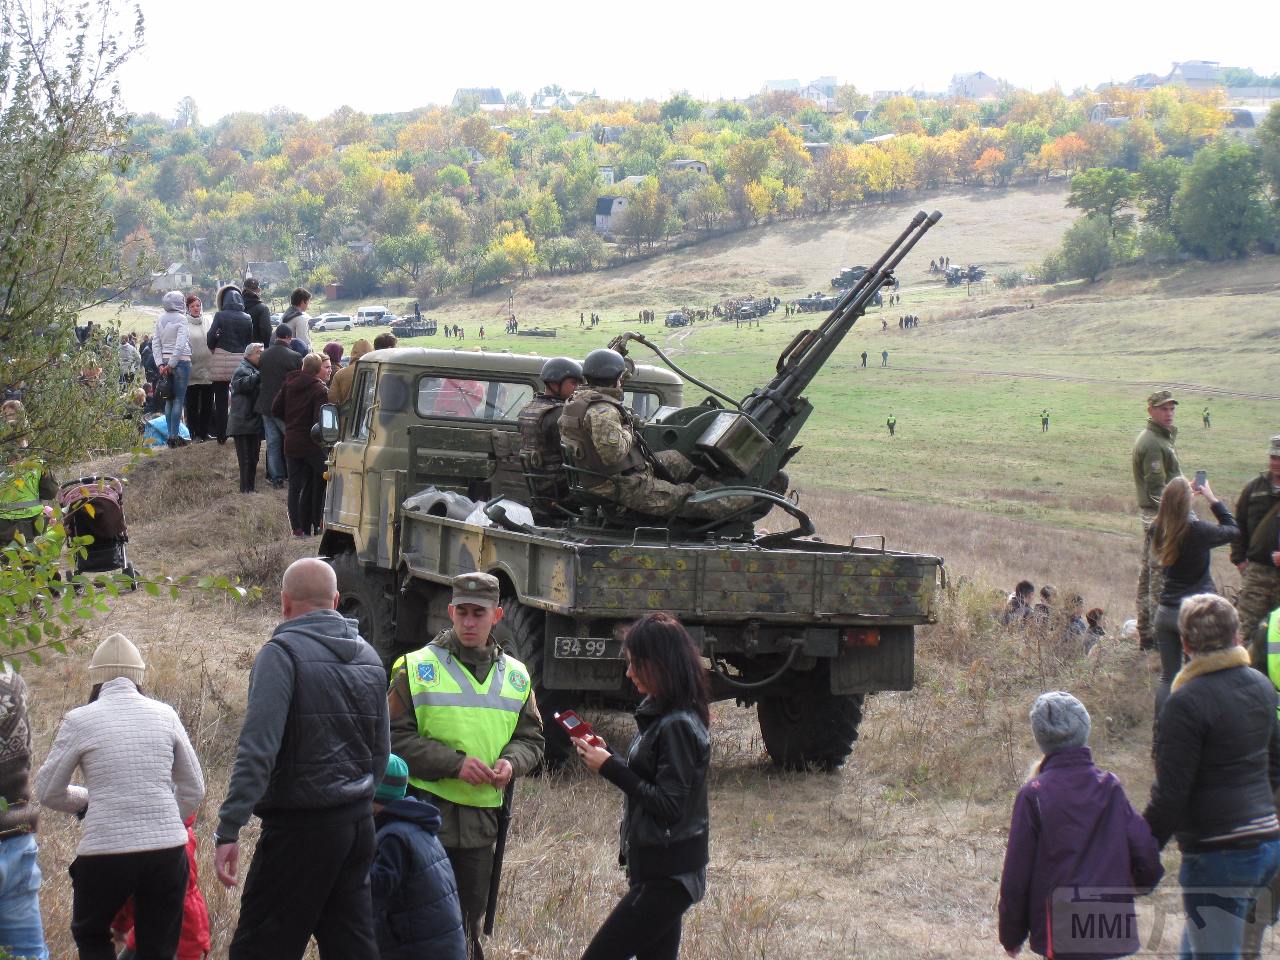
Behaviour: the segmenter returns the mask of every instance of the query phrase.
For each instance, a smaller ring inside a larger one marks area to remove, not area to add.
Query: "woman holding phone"
[[[1152,552],[1164,570],[1164,584],[1154,622],[1157,645],[1161,659],[1161,679],[1157,692],[1155,716],[1157,720],[1170,691],[1172,680],[1182,666],[1183,653],[1178,621],[1181,602],[1188,596],[1217,592],[1210,571],[1211,549],[1231,543],[1241,533],[1230,511],[1213,493],[1203,473],[1198,473],[1196,485],[1181,476],[1173,478],[1164,489],[1152,528]],[[1193,497],[1197,492],[1206,499],[1217,522],[1213,523],[1196,518],[1191,509]]]
[[[668,613],[651,613],[638,620],[624,635],[623,648],[628,677],[644,698],[635,712],[638,731],[623,759],[600,742],[575,737],[574,745],[587,767],[616,785],[625,794],[619,862],[626,866],[630,887],[598,931],[583,955],[583,960],[674,960],[678,957],[683,914],[705,894],[709,844],[707,777],[710,755],[708,694],[705,671],[697,646],[678,620]]]

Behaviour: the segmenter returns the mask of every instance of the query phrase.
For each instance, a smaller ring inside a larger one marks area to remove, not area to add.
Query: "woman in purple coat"
[[[999,899],[999,938],[1009,957],[1016,956],[1025,941],[1036,954],[1058,958],[1111,958],[1131,955],[1140,948],[1133,899],[1154,887],[1162,875],[1158,846],[1145,820],[1132,808],[1117,777],[1095,766],[1088,745],[1091,718],[1082,703],[1068,693],[1057,691],[1040,695],[1029,714],[1033,732],[1044,757],[1015,799]]]

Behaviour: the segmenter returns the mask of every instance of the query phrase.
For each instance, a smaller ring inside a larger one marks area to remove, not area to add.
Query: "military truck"
[[[558,709],[633,706],[637,696],[626,678],[621,646],[626,626],[645,611],[668,610],[681,618],[705,654],[713,696],[756,706],[765,749],[776,763],[787,768],[838,768],[852,750],[866,693],[911,689],[914,677],[914,629],[937,619],[936,590],[943,577],[940,557],[888,550],[883,535],[856,537],[848,544],[825,543],[797,502],[766,489],[759,477],[775,475],[797,450],[790,443],[812,407],[795,391],[808,383],[864,308],[866,299],[919,238],[884,255],[861,287],[851,291],[819,331],[802,331],[778,360],[778,378],[740,403],[679,369],[655,347],[669,369],[637,364],[626,382],[626,401],[651,449],[679,449],[727,486],[694,494],[692,499],[746,498],[751,508],[707,522],[638,517],[586,492],[570,464],[577,499],[563,507],[563,523],[537,527],[524,507],[529,490],[519,454],[517,415],[536,390],[543,357],[502,353],[402,348],[373,351],[358,359],[352,396],[342,425],[333,406],[322,411],[321,433],[332,445],[321,551],[337,572],[341,611],[354,618],[387,662],[446,628],[450,578],[476,569],[496,575],[502,585],[503,639],[529,668],[544,719]],[[547,725],[549,762],[565,757],[569,745],[554,723]],[[683,406],[686,379],[709,393],[699,405]],[[775,532],[758,531],[754,522],[769,508],[779,514]],[[645,338],[631,333],[613,343],[621,351]],[[769,413],[774,400],[791,413],[782,419]]]

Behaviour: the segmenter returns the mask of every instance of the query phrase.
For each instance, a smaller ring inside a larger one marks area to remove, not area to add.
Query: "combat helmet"
[[[546,360],[541,370],[540,379],[547,385],[559,383],[568,378],[573,378],[580,382],[584,380],[583,366],[576,360],[566,357],[557,357]]]
[[[600,348],[590,352],[586,357],[582,365],[582,372],[588,382],[613,384],[626,372],[626,362],[623,356],[616,351],[606,348]]]

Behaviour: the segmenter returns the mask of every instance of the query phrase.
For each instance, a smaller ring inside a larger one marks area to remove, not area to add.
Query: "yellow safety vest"
[[[34,518],[43,512],[43,504],[39,496],[39,484],[43,471],[41,466],[37,465],[32,467],[19,468],[14,471],[0,471],[0,520],[18,520]]]
[[[420,736],[428,737],[478,759],[492,767],[510,741],[530,690],[529,672],[523,663],[502,653],[484,681],[480,682],[445,648],[432,643],[399,659],[393,667],[393,673],[405,668]],[[471,785],[456,777],[429,781],[410,776],[410,784],[454,803],[475,807],[500,807],[503,792],[492,785]]]
[[[1280,609],[1272,611],[1269,617],[1267,636],[1267,672],[1274,685],[1280,691]],[[1280,717],[1280,705],[1276,712]]]

